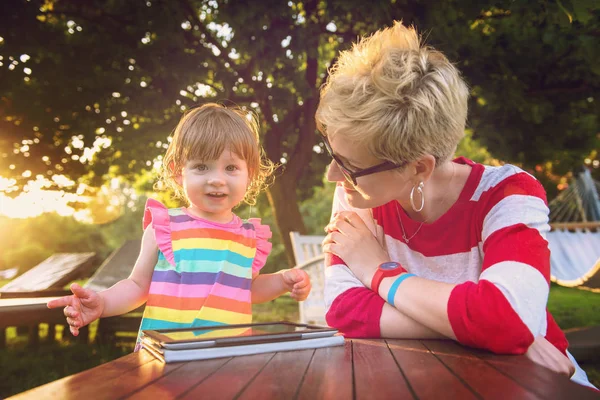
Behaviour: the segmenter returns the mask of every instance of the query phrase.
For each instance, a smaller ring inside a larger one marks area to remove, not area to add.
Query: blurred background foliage
[[[131,203],[111,207],[110,191],[101,192],[116,179],[122,188],[129,188],[139,196],[153,195],[168,199],[169,195],[152,193],[157,169],[174,125],[185,110],[208,100],[238,105],[259,115],[265,149],[270,159],[281,164],[276,179],[254,212],[270,220],[284,246],[280,266],[293,264],[288,232],[313,233],[315,221],[323,220],[308,204],[323,185],[322,175],[328,160],[315,130],[314,117],[320,87],[339,50],[348,48],[355,39],[398,20],[415,25],[429,44],[443,51],[461,69],[471,89],[468,135],[457,153],[481,161],[511,162],[522,166],[541,180],[551,198],[568,183],[571,172],[587,163],[598,180],[599,121],[600,53],[600,3],[591,0],[525,1],[449,0],[441,3],[431,0],[395,0],[371,2],[329,0],[248,2],[244,1],[149,0],[145,1],[3,0],[0,5],[0,176],[7,180],[0,190],[13,197],[27,190],[31,180],[45,181],[46,188],[91,197],[92,203],[74,205],[94,210],[87,214],[100,231],[125,214]]]

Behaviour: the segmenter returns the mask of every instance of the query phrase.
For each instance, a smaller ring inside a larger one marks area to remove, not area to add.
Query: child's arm
[[[111,287],[99,293],[103,300],[104,306],[101,317],[106,317],[123,314],[135,309],[146,302],[152,277],[153,271],[158,259],[158,247],[156,241],[154,230],[150,224],[145,230],[143,235],[140,253],[132,271],[129,277],[117,283]]]
[[[77,337],[80,328],[99,318],[123,314],[136,308],[146,301],[153,270],[156,264],[158,250],[153,229],[150,225],[145,231],[143,236],[141,250],[132,272],[128,278],[118,282],[110,288],[99,293],[92,290],[83,288],[76,284],[70,285],[73,295],[60,298],[48,302],[48,308],[65,307],[64,312],[72,334]]]
[[[311,284],[310,279],[307,273],[300,269],[286,269],[273,274],[266,274],[262,275],[254,274],[251,289],[252,299],[252,303],[263,303],[274,299],[290,291],[291,297],[298,301],[302,301],[306,299],[311,289]]]

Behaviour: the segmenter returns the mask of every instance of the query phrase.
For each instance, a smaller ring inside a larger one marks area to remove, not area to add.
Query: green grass
[[[568,288],[552,284],[548,302],[548,309],[562,330],[580,327],[600,325],[600,293],[596,293],[584,290],[573,288]]]
[[[264,322],[285,320],[295,322],[299,321],[299,310],[298,303],[288,295],[283,295],[277,299],[263,304],[254,304],[252,308],[253,310],[253,322]]]

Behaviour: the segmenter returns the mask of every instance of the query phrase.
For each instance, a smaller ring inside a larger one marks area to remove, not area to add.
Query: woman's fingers
[[[360,228],[364,226],[366,226],[365,225],[362,219],[359,215],[354,212],[348,211],[343,211],[345,212],[340,212],[336,217],[337,219],[346,223],[355,228]]]
[[[572,362],[568,358],[542,336],[536,338],[525,354],[528,358],[537,363],[558,373],[566,375],[570,377],[575,372],[575,368]]]
[[[343,258],[343,257],[335,251],[339,250],[340,244],[342,245],[345,243],[346,239],[345,235],[341,234],[342,233],[335,231],[337,232],[332,232],[328,234],[325,238],[322,243],[322,249],[324,253],[333,253]]]
[[[345,211],[336,214],[325,228],[325,232],[329,233],[335,231],[339,231],[343,233],[351,232],[354,229],[359,229],[366,226],[358,214],[353,212]]]

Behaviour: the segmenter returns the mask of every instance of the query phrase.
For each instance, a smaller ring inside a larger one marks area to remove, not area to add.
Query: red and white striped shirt
[[[424,224],[408,245],[403,239],[400,218],[409,237],[421,224],[410,219],[401,207],[394,201],[370,210],[354,209],[347,204],[343,190],[338,186],[334,199],[333,213],[349,209],[359,214],[385,247],[392,260],[399,262],[410,272],[426,279],[456,284],[450,296],[447,308],[449,320],[455,335],[460,343],[504,354],[520,354],[526,351],[536,336],[543,335],[565,354],[568,345],[565,336],[546,309],[549,291],[550,267],[550,253],[545,235],[549,230],[546,196],[543,187],[533,176],[512,165],[497,167],[484,166],[459,157],[453,162],[471,165],[472,170],[459,199],[442,217],[430,224]],[[384,301],[381,297],[363,286],[338,257],[328,257],[326,272],[325,298],[328,311],[326,317],[328,323],[350,337],[380,337],[380,319]]]

